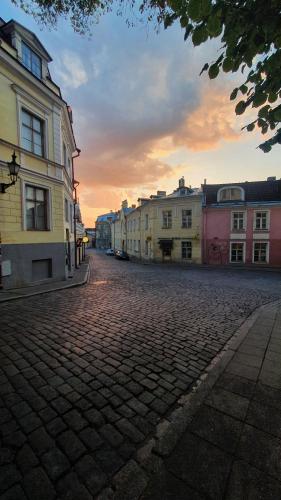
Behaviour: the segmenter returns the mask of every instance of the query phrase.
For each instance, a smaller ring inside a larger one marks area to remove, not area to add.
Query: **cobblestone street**
[[[154,434],[157,423],[175,407],[180,396],[188,391],[250,313],[259,306],[281,297],[281,273],[261,271],[193,269],[156,265],[142,265],[118,260],[93,251],[91,259],[91,277],[87,285],[1,304],[0,369],[0,500],[92,499],[109,483],[112,476],[132,457],[144,441]]]

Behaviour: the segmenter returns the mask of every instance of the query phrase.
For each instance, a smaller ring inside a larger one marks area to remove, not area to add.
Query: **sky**
[[[256,132],[241,131],[241,127],[251,120],[251,111],[240,117],[236,117],[233,103],[229,99],[230,92],[241,80],[239,75],[223,74],[215,80],[209,80],[206,74],[198,76],[205,62],[211,62],[218,57],[220,45],[216,40],[194,48],[191,43],[183,40],[184,33],[178,24],[157,34],[153,26],[139,23],[134,27],[128,28],[124,19],[112,14],[102,17],[97,25],[93,25],[91,38],[74,33],[66,20],[61,20],[56,30],[43,28],[21,10],[11,4],[10,0],[1,0],[0,15],[6,21],[12,18],[24,25],[36,34],[54,60],[49,67],[53,79],[61,88],[63,97],[73,109],[74,129],[77,145],[81,150],[81,157],[75,161],[75,177],[80,183],[78,191],[83,221],[87,227],[93,227],[97,215],[120,208],[122,200],[127,199],[129,204],[136,203],[138,198],[150,195],[159,190],[170,192],[178,186],[178,179],[184,175],[186,186],[199,187],[205,178],[208,183],[216,183],[264,180],[269,176],[280,178],[280,149],[277,145],[272,152],[265,154],[256,147],[265,138]]]

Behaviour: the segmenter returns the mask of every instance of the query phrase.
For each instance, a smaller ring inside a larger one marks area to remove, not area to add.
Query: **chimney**
[[[123,200],[125,201],[122,201],[122,206],[121,204],[122,209],[128,208],[128,204],[127,200]]]
[[[205,177],[204,181],[204,185],[208,184],[207,183],[207,179]]]
[[[183,175],[179,180],[179,188],[184,188],[185,186],[185,181]]]
[[[157,191],[157,196],[160,197],[165,197],[166,195],[166,191]]]
[[[268,181],[276,181],[276,176],[270,176],[272,177],[268,177],[267,180]]]
[[[136,204],[132,204],[132,209],[136,209]]]

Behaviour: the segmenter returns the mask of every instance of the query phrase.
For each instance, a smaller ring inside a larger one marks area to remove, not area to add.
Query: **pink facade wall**
[[[236,241],[245,242],[245,264],[249,265],[253,263],[253,241],[269,241],[269,261],[266,265],[277,266],[281,266],[281,206],[273,207],[264,205],[260,207],[241,207],[203,208],[203,222],[202,227],[203,233],[202,238],[203,246],[202,251],[204,263],[217,265],[230,263],[230,241]],[[254,230],[254,213],[259,210],[268,210],[270,214],[269,225],[269,230]],[[246,211],[246,230],[232,230],[232,212]],[[252,235],[259,235],[257,234],[268,235],[268,239],[254,239]],[[231,239],[232,233],[241,237]]]

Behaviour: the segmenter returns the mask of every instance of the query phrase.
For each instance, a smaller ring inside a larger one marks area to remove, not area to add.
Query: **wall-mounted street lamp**
[[[17,155],[16,157],[15,150],[12,156],[12,161],[8,162],[7,163],[9,170],[9,174],[11,181],[11,182],[7,184],[5,183],[0,183],[0,191],[1,193],[5,193],[8,188],[13,185],[17,182],[18,174],[20,169],[20,165],[16,162]]]

